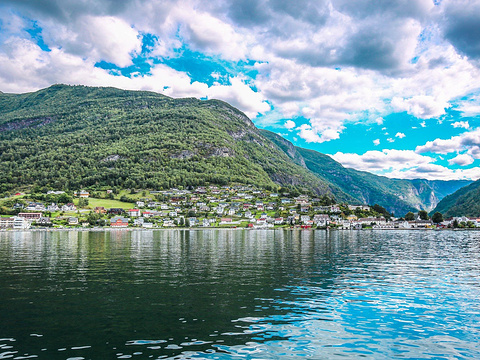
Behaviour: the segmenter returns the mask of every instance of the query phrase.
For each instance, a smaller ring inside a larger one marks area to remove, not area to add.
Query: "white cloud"
[[[290,130],[296,127],[297,126],[295,122],[291,120],[287,120],[284,125],[284,127],[288,129],[289,130]]]
[[[410,150],[385,150],[381,151],[368,151],[362,155],[345,153],[339,152],[331,157],[341,163],[346,167],[352,168],[363,171],[367,171],[392,178],[415,179],[428,179],[432,180],[437,179],[447,180],[462,179],[471,179],[475,180],[480,178],[480,167],[476,167],[468,169],[459,169],[453,170],[443,166],[434,163],[435,159],[431,157],[418,154]]]
[[[395,142],[395,139],[391,138],[387,138],[387,141],[391,143]]]
[[[368,151],[362,155],[357,154],[337,152],[336,154],[331,157],[343,164],[344,166],[360,170],[367,171],[401,170],[431,163],[435,160],[430,157],[421,155],[411,150],[401,150],[385,149],[381,151],[374,150]]]
[[[399,132],[397,132],[395,136],[396,137],[401,139],[406,137],[407,136],[403,133]]]
[[[405,99],[398,97],[394,97],[391,102],[394,111],[399,112],[405,111],[410,114],[418,118],[425,119],[442,116],[445,112],[444,110],[450,106],[448,102],[440,102],[431,96],[420,95]]]
[[[456,164],[454,165],[465,166],[472,164],[474,161],[474,160],[470,155],[466,154],[460,154],[455,157],[447,161],[451,165]]]
[[[480,159],[480,128],[476,129],[462,134],[457,136],[452,137],[449,139],[436,139],[416,148],[416,153],[423,153],[430,152],[440,154],[447,154],[457,152],[463,152],[464,150],[468,150],[468,152],[472,157],[476,159]]]
[[[463,128],[468,129],[470,126],[468,121],[458,121],[451,124],[454,128]]]
[[[280,124],[286,119],[304,115],[308,119],[310,128],[299,129],[299,135],[311,142],[323,142],[339,138],[347,124],[362,122],[381,125],[392,111],[405,112],[421,119],[439,118],[453,105],[469,117],[480,114],[480,102],[470,95],[477,92],[480,75],[475,47],[479,40],[473,36],[467,44],[462,42],[474,33],[476,15],[468,12],[477,6],[456,5],[449,0],[436,7],[431,0],[393,0],[384,4],[369,0],[355,3],[344,0],[300,0],[294,4],[288,1],[240,2],[185,0],[176,1],[128,0],[117,2],[110,0],[66,0],[49,3],[46,7],[29,1],[11,2],[2,15],[0,90],[20,92],[37,89],[57,82],[93,85],[110,85],[133,89],[147,89],[162,92],[172,96],[199,96],[215,97],[230,102],[254,118],[259,113],[266,114],[263,123]],[[150,76],[125,77],[115,76],[94,67],[95,62],[103,60],[122,66],[132,65],[132,56],[140,51],[143,32],[153,33],[157,38],[151,55],[162,57],[180,56],[177,50],[184,46],[212,57],[221,63],[246,59],[259,61],[253,65],[258,74],[255,79],[245,79],[237,75],[230,76],[231,85],[208,85],[194,80],[185,72],[173,70],[165,65],[154,65]],[[51,54],[42,52],[31,42],[24,23],[28,17],[37,20],[45,40],[52,50]],[[468,150],[475,157],[475,147]],[[274,105],[272,112],[266,99]],[[469,101],[459,100],[469,95]]]
[[[380,139],[377,139],[373,140],[374,145],[377,146],[380,144]]]
[[[313,130],[312,130],[311,126],[307,124],[303,124],[297,129],[300,130],[298,134],[300,138],[304,139],[306,142],[311,143],[311,142],[318,143],[322,142],[322,140],[318,134]]]

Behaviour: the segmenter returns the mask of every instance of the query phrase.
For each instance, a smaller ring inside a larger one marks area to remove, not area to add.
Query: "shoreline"
[[[126,232],[135,232],[164,231],[172,230],[191,231],[220,230],[227,230],[236,231],[240,230],[255,231],[273,231],[277,230],[292,231],[352,231],[356,232],[369,231],[480,231],[480,228],[449,228],[445,229],[427,228],[414,228],[408,229],[404,228],[390,229],[392,228],[384,229],[337,229],[289,228],[223,228],[219,227],[191,228],[180,228],[176,227],[168,228],[110,228],[107,227],[103,228],[55,228],[51,229],[49,228],[27,229],[0,229],[0,233],[36,232]]]

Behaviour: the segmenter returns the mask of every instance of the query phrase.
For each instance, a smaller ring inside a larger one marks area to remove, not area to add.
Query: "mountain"
[[[478,217],[480,214],[480,180],[478,180],[462,188],[442,199],[435,209],[431,212],[440,212],[446,217],[464,216],[473,217]]]
[[[0,94],[0,193],[35,185],[61,189],[76,189],[92,186],[112,186],[157,189],[179,186],[194,186],[208,183],[215,184],[242,183],[277,189],[279,185],[300,191],[309,191],[321,195],[333,195],[333,187],[338,200],[350,200],[349,196],[339,191],[331,184],[319,178],[305,168],[292,162],[288,156],[264,136],[243,113],[224,102],[216,100],[201,101],[193,98],[174,99],[156,93],[80,86],[55,85],[36,92],[24,94]]]
[[[281,186],[295,192],[305,192],[333,197],[338,201],[354,204],[378,204],[400,215],[420,209],[433,209],[442,198],[469,183],[392,179],[346,168],[328,156],[315,151],[298,148],[282,137],[265,130],[259,130],[243,113],[226,103],[218,100],[202,101],[194,98],[176,99],[152,92],[120,90],[116,88],[55,85],[35,92],[23,94],[0,94],[0,194],[33,186],[75,190],[87,187],[110,187],[155,189],[212,184],[224,185],[232,183],[249,184],[274,190]]]
[[[344,167],[329,156],[314,151],[296,147],[287,140],[276,134],[266,130],[261,130],[261,134],[273,142],[292,159],[295,163],[308,169],[325,181],[336,185],[337,190],[352,196],[359,204],[378,204],[399,215],[403,215],[409,211],[417,211],[421,209],[432,210],[443,197],[472,182],[466,180],[454,181],[444,181],[436,180],[432,181],[421,179],[410,180],[398,179],[393,179]]]

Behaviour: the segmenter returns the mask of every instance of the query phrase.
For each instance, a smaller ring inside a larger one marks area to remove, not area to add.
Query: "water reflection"
[[[292,358],[307,356],[317,359],[341,357],[396,358],[480,358],[480,317],[478,277],[480,273],[479,236],[474,232],[384,232],[268,231],[212,230],[199,231],[172,231],[22,232],[0,233],[0,280],[1,304],[0,358],[19,358],[33,356],[44,359],[168,358]]]

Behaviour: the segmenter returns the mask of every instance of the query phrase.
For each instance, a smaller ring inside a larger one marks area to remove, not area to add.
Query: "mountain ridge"
[[[193,186],[207,184],[249,183],[271,189],[281,186],[289,191],[304,192],[335,197],[337,201],[355,204],[378,204],[398,213],[426,208],[430,209],[442,198],[466,183],[459,182],[443,185],[425,180],[412,181],[390,179],[344,167],[329,156],[310,150],[297,147],[277,134],[257,128],[251,120],[239,110],[227,103],[219,100],[201,100],[193,98],[176,99],[152,92],[123,90],[110,87],[72,86],[58,84],[35,92],[20,94],[0,94],[0,193],[35,185],[46,187],[75,189],[92,186],[118,186],[128,188],[167,188],[175,186]]]

